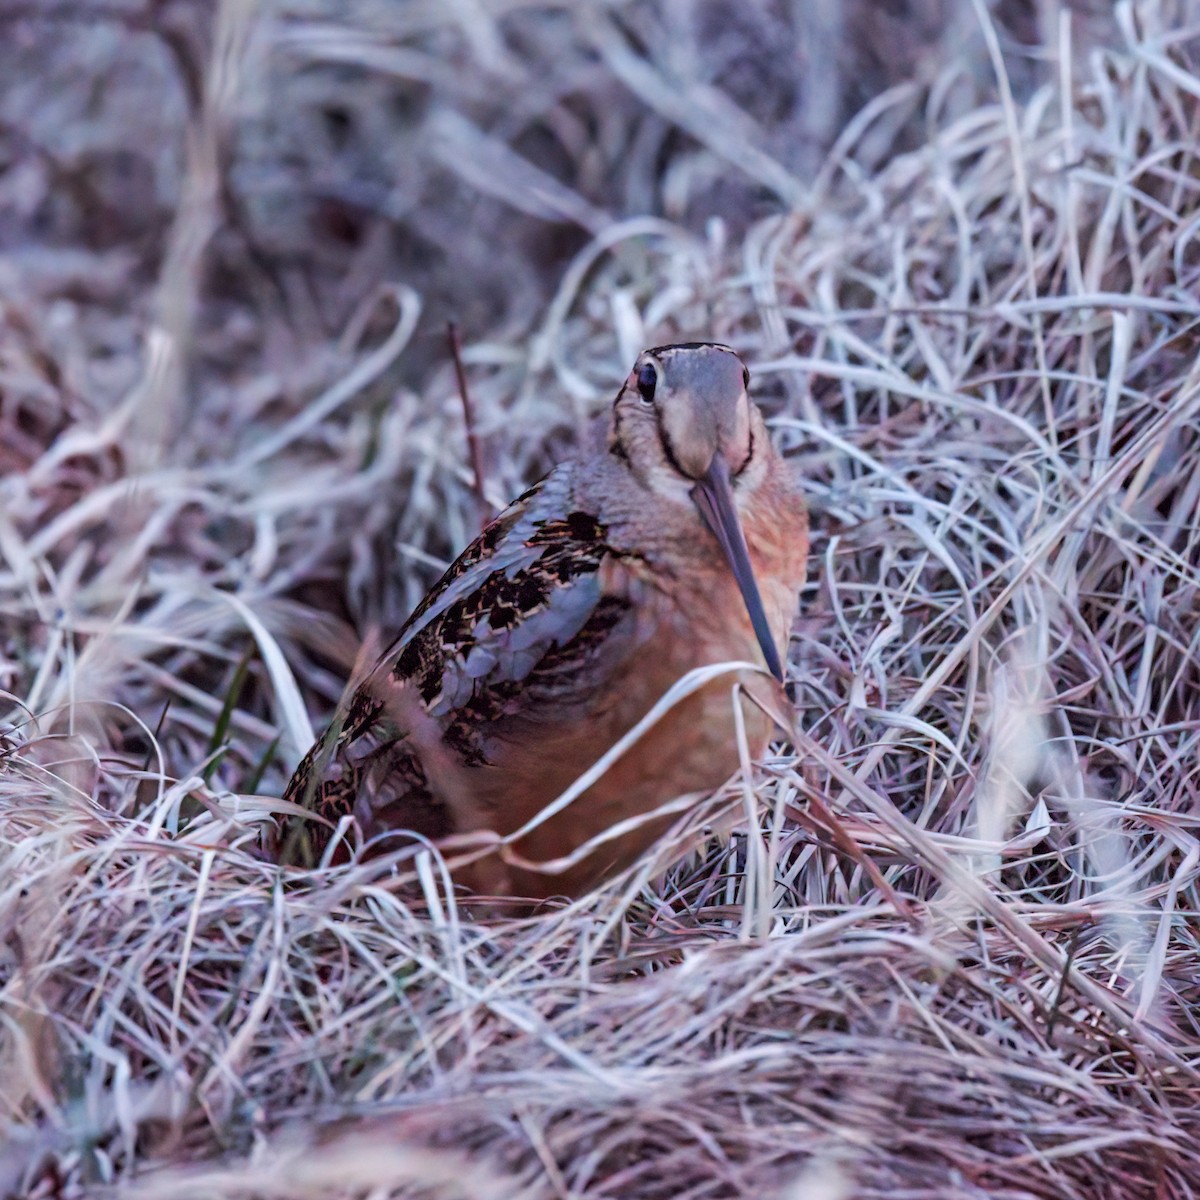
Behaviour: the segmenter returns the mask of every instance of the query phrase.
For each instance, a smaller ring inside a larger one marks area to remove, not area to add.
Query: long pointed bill
[[[704,520],[719,542],[739,587],[758,641],[768,667],[777,680],[783,682],[783,671],[778,652],[770,631],[759,590],[752,569],[747,544],[738,518],[727,461],[718,450],[704,475],[691,490],[690,494]]]

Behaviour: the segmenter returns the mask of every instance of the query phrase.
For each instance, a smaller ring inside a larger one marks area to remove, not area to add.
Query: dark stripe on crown
[[[672,351],[707,349],[714,349],[728,352],[737,356],[737,352],[726,344],[709,342],[696,341],[692,342],[676,343],[649,348],[645,353],[656,355],[662,354]]]

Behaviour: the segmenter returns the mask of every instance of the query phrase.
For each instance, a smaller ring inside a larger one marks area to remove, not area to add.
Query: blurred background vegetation
[[[256,358],[279,368],[339,335],[375,284],[404,282],[423,298],[421,326],[399,369],[410,385],[445,357],[444,324],[452,316],[471,337],[528,331],[543,312],[572,256],[619,219],[655,215],[701,235],[715,218],[734,241],[757,219],[819,195],[829,184],[828,157],[839,137],[853,140],[853,169],[865,175],[996,93],[996,74],[980,23],[984,0],[635,0],[528,0],[219,0],[9,0],[0,11],[0,247],[10,311],[20,299],[61,300],[45,336],[66,337],[73,322],[108,318],[86,390],[95,403],[132,385],[139,359],[119,353],[140,331],[177,224],[204,210],[206,240],[197,320],[198,360],[188,379],[189,406],[203,413],[206,376],[235,376]],[[1057,68],[1045,52],[1062,6],[1038,0],[999,0],[987,7],[1018,100]],[[1102,0],[1069,5],[1077,54],[1116,37],[1116,25]]]

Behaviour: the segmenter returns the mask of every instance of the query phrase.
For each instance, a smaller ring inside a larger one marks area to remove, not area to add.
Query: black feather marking
[[[528,505],[542,489],[548,477],[544,477],[524,492],[490,523],[475,540],[471,542],[444,573],[412,612],[401,630],[400,637],[428,611],[440,598],[451,584],[485,559],[492,555],[507,533],[515,526],[524,514]]]
[[[541,658],[531,674],[527,685],[532,692],[555,690],[556,681],[561,683],[561,674],[565,671],[575,674],[586,660],[595,654],[608,635],[631,608],[629,601],[622,597],[605,596],[600,599],[582,628],[571,640],[561,646],[552,645]]]

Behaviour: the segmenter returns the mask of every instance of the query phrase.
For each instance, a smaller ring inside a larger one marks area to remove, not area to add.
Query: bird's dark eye
[[[638,371],[636,382],[637,388],[643,402],[647,404],[653,403],[657,381],[657,373],[655,368],[651,363],[646,363]]]

